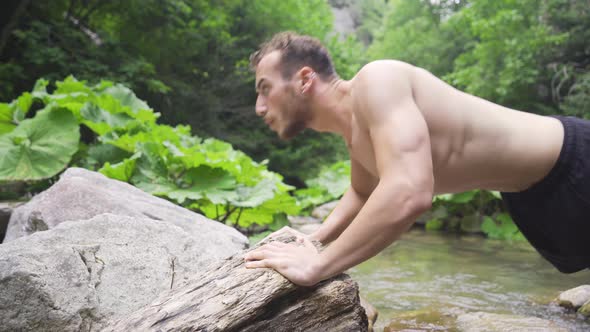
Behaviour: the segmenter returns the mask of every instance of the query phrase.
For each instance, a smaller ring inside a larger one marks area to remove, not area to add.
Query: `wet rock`
[[[209,268],[206,273],[182,287],[166,292],[151,304],[111,324],[105,331],[238,331],[242,332],[251,331],[367,331],[367,317],[360,303],[357,284],[344,273],[312,287],[300,287],[293,284],[272,269],[245,269],[243,256],[245,252],[241,252]],[[265,239],[261,244],[271,241],[291,242],[295,241],[295,235],[285,233]]]
[[[320,220],[324,220],[332,211],[335,208],[339,201],[331,201],[333,202],[326,203],[322,205],[317,207],[312,211],[311,216]]]
[[[221,243],[205,234],[199,237],[170,223],[151,219],[103,214],[88,220],[65,222],[47,231],[37,233],[0,245],[0,327],[0,331],[99,331],[108,319],[122,317],[152,302],[161,292],[182,286],[204,271],[209,264],[222,257],[229,251],[238,252],[242,246],[231,242]]]
[[[228,243],[234,243],[227,248],[232,248],[236,245],[245,248],[248,242],[246,237],[233,228],[210,220],[201,215],[149,194],[127,183],[110,179],[99,173],[79,168],[69,168],[53,186],[36,196],[27,203],[15,209],[11,216],[6,235],[5,242],[40,231],[50,229],[65,221],[86,220],[103,213],[108,213],[139,218],[147,218],[168,222],[182,228],[197,238],[208,238],[211,242],[220,244],[222,248]],[[234,249],[225,250],[226,255],[234,254]]]
[[[590,301],[589,301],[585,303],[578,309],[578,312],[586,317],[590,317]]]
[[[443,313],[435,307],[410,311],[397,315],[396,316],[395,320],[391,321],[387,327],[385,327],[384,332],[411,331],[445,331],[454,330],[456,316],[453,314]]]
[[[481,312],[476,312],[459,315],[457,319],[456,324],[458,330],[466,332],[494,331],[499,332],[527,331],[546,332],[567,332],[567,329],[561,328],[551,321],[535,317],[531,317],[505,314],[497,314]]]
[[[561,306],[568,308],[577,309],[581,307],[586,302],[590,301],[590,285],[583,285],[563,292],[557,297],[556,302]]]
[[[368,319],[368,331],[373,331],[373,327],[378,317],[378,312],[376,308],[367,301],[364,297],[360,296],[360,303],[363,308],[364,309]]]

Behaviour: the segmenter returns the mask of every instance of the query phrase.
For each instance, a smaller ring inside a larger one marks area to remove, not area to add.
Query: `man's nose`
[[[267,112],[267,108],[266,104],[262,101],[260,97],[258,97],[256,103],[255,111],[258,116],[264,116]]]

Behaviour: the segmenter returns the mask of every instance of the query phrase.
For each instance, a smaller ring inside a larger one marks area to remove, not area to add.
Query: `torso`
[[[563,140],[563,128],[560,122],[556,119],[510,109],[467,94],[455,89],[426,71],[398,61],[380,61],[379,65],[386,71],[410,81],[414,101],[425,120],[429,129],[435,187],[435,194],[458,192],[474,189],[482,189],[506,191],[520,191],[529,187],[547,175],[555,163],[560,153]],[[349,147],[350,155],[373,177],[378,178],[373,148],[368,129],[361,122],[357,121],[354,114],[363,110],[353,110],[352,129]]]

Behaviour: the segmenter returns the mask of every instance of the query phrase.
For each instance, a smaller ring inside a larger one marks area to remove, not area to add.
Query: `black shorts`
[[[543,180],[535,184],[525,191],[513,193],[502,193],[503,198],[514,221],[523,234],[539,253],[563,273],[573,273],[590,267],[590,121],[580,119],[573,117],[554,116],[563,123],[565,135],[563,146],[558,159],[551,171]]]

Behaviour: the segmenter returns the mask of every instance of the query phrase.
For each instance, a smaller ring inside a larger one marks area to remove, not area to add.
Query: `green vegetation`
[[[199,211],[211,218],[244,228],[255,224],[264,225],[273,223],[277,215],[297,214],[299,210],[295,200],[287,193],[292,187],[284,184],[280,175],[267,170],[265,163],[257,163],[240,151],[234,150],[230,144],[213,138],[203,139],[191,135],[189,126],[178,126],[174,127],[155,123],[159,115],[129,89],[120,84],[104,81],[92,87],[69,76],[65,81],[55,83],[57,87],[53,93],[46,92],[47,81],[39,79],[32,93],[26,93],[10,104],[0,104],[3,117],[13,119],[6,122],[4,135],[0,136],[0,150],[6,156],[0,164],[0,182],[40,180],[53,177],[70,164],[97,170],[109,177],[130,183],[147,192],[166,198],[186,207]],[[32,119],[21,120],[33,102],[38,102],[43,106]],[[80,125],[88,130],[80,142]]]
[[[340,198],[348,188],[350,184],[350,161],[342,161],[323,168],[317,177],[310,179],[306,181],[307,188],[295,190],[295,195],[304,214],[309,214],[313,208],[320,205]]]
[[[348,185],[349,167],[346,148],[337,136],[306,132],[290,142],[280,141],[254,114],[253,74],[248,70],[248,57],[262,41],[278,31],[291,30],[319,37],[331,50],[337,70],[343,78],[351,78],[362,65],[371,60],[393,57],[425,68],[455,87],[506,106],[541,114],[567,114],[590,119],[590,9],[586,0],[363,0],[284,0],[237,0],[209,1],[205,0],[53,1],[7,0],[0,17],[0,100],[13,102],[0,104],[0,196],[17,198],[24,193],[33,194],[47,188],[64,167],[74,165],[96,170],[245,230],[257,224],[272,229],[286,223],[285,214],[309,213],[315,206],[340,197]],[[436,197],[426,228],[459,231],[483,231],[491,237],[514,239],[521,237],[503,209],[497,193],[474,191]],[[343,38],[333,33],[333,18],[330,5],[350,7],[357,33]]]

